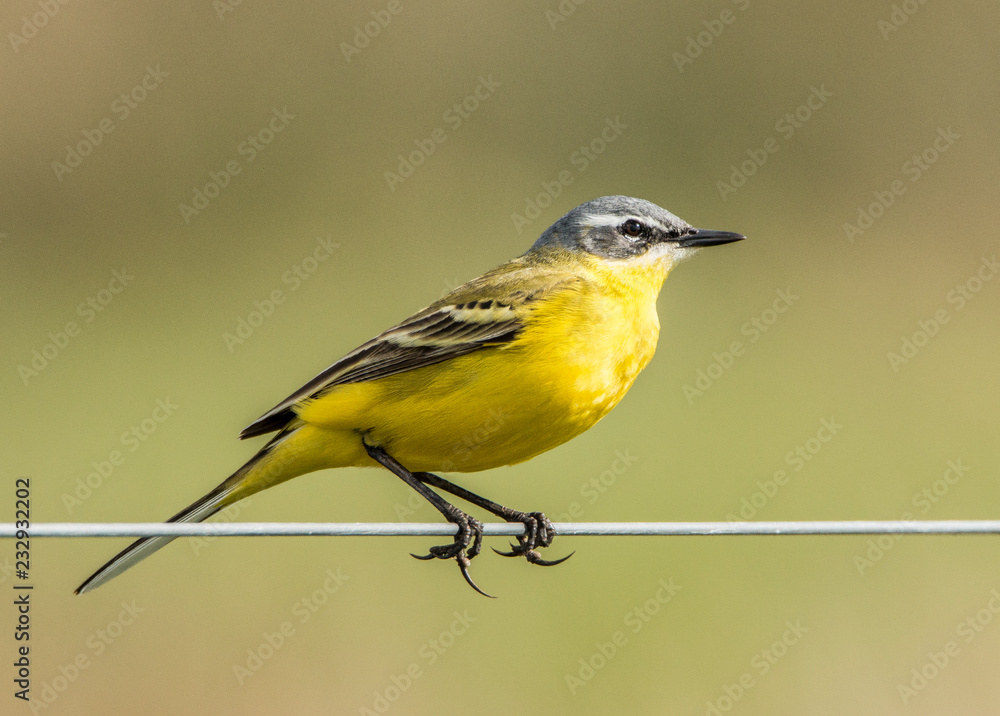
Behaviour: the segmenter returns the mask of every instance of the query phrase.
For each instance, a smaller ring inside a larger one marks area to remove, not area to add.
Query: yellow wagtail
[[[549,227],[526,253],[469,282],[349,353],[243,430],[240,438],[276,433],[262,449],[217,488],[175,516],[169,522],[199,522],[245,497],[300,475],[325,468],[383,466],[401,478],[459,528],[452,544],[433,547],[424,558],[456,559],[467,582],[480,593],[467,571],[471,559],[481,551],[482,524],[444,500],[432,487],[457,496],[509,522],[523,522],[525,530],[508,556],[525,556],[530,563],[548,565],[560,562],[542,560],[536,548],[550,546],[555,531],[542,513],[520,513],[478,496],[428,471],[472,472],[523,462],[586,431],[616,405],[654,354],[659,328],[655,299],[673,265],[702,248],[745,239],[737,233],[697,229],[652,202],[614,195],[581,204]],[[140,538],[104,565],[75,591],[81,593],[98,587],[173,540],[171,536]]]

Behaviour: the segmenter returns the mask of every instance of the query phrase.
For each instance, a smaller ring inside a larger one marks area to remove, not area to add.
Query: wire
[[[648,536],[799,535],[949,534],[1000,534],[1000,520],[942,520],[938,521],[811,521],[779,522],[658,522],[554,523],[556,534],[579,536]],[[455,534],[457,526],[447,523],[274,523],[209,522],[205,523],[35,523],[22,533],[30,537],[114,537],[187,536],[208,537],[231,536],[447,536]],[[484,525],[484,536],[515,536],[524,533],[522,524],[490,523]],[[0,523],[0,538],[15,538],[20,530],[13,523]]]

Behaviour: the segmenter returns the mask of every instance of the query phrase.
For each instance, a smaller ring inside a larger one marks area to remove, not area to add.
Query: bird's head
[[[698,229],[663,208],[644,200],[623,196],[606,196],[581,204],[562,217],[544,232],[532,247],[531,251],[560,248],[575,252],[583,252],[609,261],[653,261],[671,266],[696,252],[699,248],[724,244],[744,239],[743,235],[731,232]]]

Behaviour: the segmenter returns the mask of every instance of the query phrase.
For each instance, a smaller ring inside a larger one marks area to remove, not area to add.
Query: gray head
[[[649,254],[657,258],[671,253],[676,259],[701,247],[717,245],[745,239],[742,235],[731,232],[698,229],[666,210],[648,201],[624,196],[606,196],[584,203],[563,216],[544,232],[532,247],[531,252],[553,246],[575,251],[583,251],[606,259],[624,260]]]

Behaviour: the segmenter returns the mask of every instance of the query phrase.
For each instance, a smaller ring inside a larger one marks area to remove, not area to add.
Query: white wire
[[[661,522],[553,523],[557,534],[580,536],[630,536],[653,535],[697,536],[752,535],[980,534],[1000,534],[1000,520],[942,520],[938,521],[811,521],[779,522]],[[77,537],[224,536],[449,536],[456,532],[457,526],[447,523],[274,523],[274,522],[201,523],[35,523],[27,531],[28,537]],[[514,536],[524,533],[522,524],[490,523],[484,525],[484,536]],[[14,523],[0,523],[0,538],[15,538],[19,531]]]

